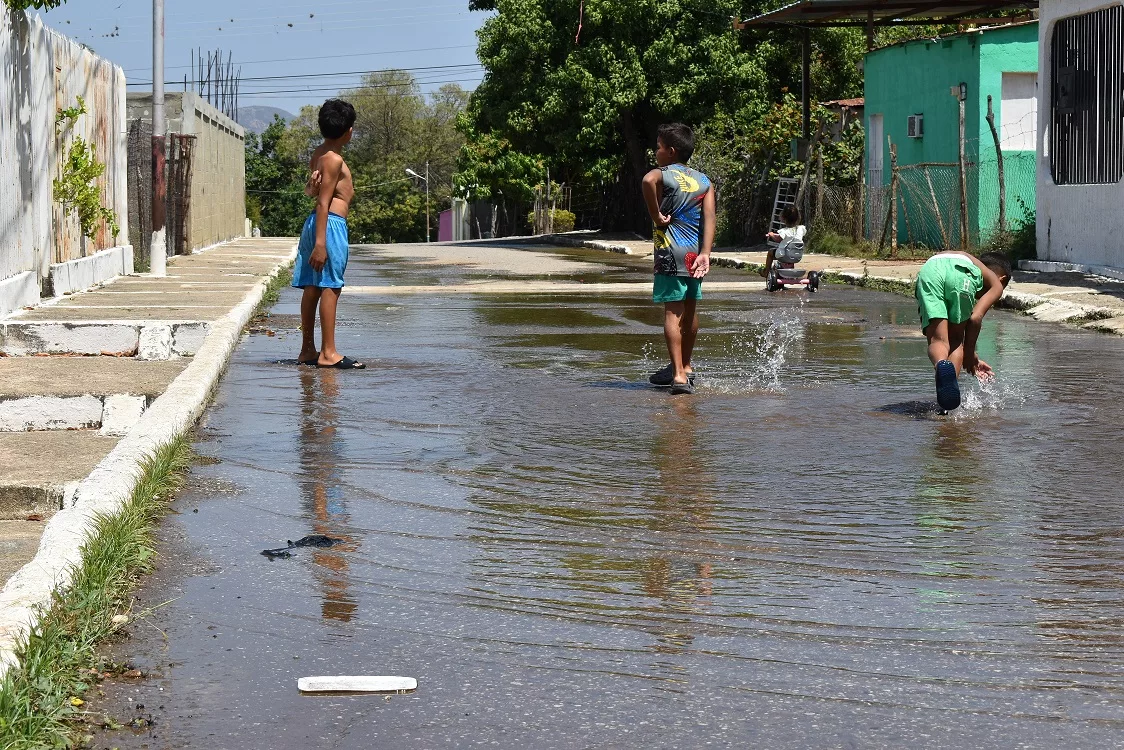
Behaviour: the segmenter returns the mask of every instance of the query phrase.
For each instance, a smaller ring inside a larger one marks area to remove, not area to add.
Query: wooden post
[[[959,168],[960,190],[960,248],[967,251],[969,231],[967,196],[966,163],[966,84],[961,83],[958,95],[959,111]]]
[[[857,199],[857,221],[855,225],[853,238],[856,244],[862,240],[865,235],[865,161],[866,157],[865,150],[865,138],[864,140],[864,146],[860,154],[860,159],[858,172]]]
[[[891,257],[896,259],[898,247],[898,209],[897,205],[899,176],[898,172],[896,144],[893,143],[891,137],[887,135],[891,164],[891,186],[890,229]]]
[[[906,244],[909,245],[910,238],[914,237],[913,228],[910,223],[910,216],[904,190],[900,181],[898,187],[898,194],[900,198],[902,217],[902,221],[906,230]]]
[[[802,82],[803,136],[805,140],[810,139],[811,133],[811,33],[809,28],[805,27],[803,31],[802,43]]]
[[[950,247],[948,234],[944,226],[941,212],[939,204],[931,178],[928,167],[924,167],[925,173],[936,217],[942,240],[942,248],[948,250]]]
[[[988,94],[988,109],[986,118],[993,136],[997,159],[999,198],[999,231],[1004,234],[1007,228],[1006,217],[1006,205],[1004,159],[999,136],[995,124],[995,118],[993,110],[993,96]]]
[[[808,143],[808,151],[803,175],[796,199],[796,204],[802,204],[806,203],[805,199],[807,192],[807,188],[811,175],[811,171],[815,149],[822,138],[826,122],[821,121],[814,141]]]
[[[874,11],[869,9],[867,17],[866,32],[867,52],[874,50]]]
[[[816,204],[815,221],[822,221],[823,215],[824,189],[824,168],[822,140],[817,142],[816,154],[817,156],[817,181]]]

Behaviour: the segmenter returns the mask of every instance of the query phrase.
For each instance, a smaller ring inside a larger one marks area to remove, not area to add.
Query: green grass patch
[[[817,223],[810,228],[805,248],[807,252],[854,258],[887,260],[892,259],[910,260],[915,259],[927,259],[940,250],[919,246],[899,245],[896,254],[892,254],[888,241],[880,250],[876,242],[862,240],[855,242],[852,238],[841,235],[828,229],[821,224]]]
[[[97,679],[91,671],[99,666],[96,646],[113,635],[118,628],[112,617],[129,612],[131,597],[141,575],[151,570],[156,555],[152,532],[181,483],[193,457],[187,436],[182,436],[161,447],[143,466],[142,474],[121,511],[113,517],[99,517],[91,537],[82,547],[80,564],[67,591],[56,594],[17,652],[18,664],[9,669],[0,685],[0,749],[69,748],[81,744],[76,722],[83,715],[81,697]]]
[[[281,290],[291,284],[293,276],[293,264],[289,263],[278,271],[269,281],[263,294],[262,298],[256,308],[251,320],[256,320],[262,317],[271,307],[277,303],[280,297]]]

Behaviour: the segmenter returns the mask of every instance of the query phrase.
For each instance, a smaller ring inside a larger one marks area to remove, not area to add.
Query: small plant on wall
[[[119,231],[118,217],[115,212],[102,205],[100,191],[95,181],[105,173],[106,165],[97,161],[94,147],[79,136],[74,136],[65,160],[62,165],[62,176],[53,181],[53,196],[65,207],[77,213],[83,236],[92,240],[102,221],[106,224],[112,237],[116,237]],[[59,111],[56,126],[61,131],[73,126],[79,117],[87,111],[82,97],[77,97],[77,105]]]

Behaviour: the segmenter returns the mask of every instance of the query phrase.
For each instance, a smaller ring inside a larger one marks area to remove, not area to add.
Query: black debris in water
[[[308,535],[294,542],[291,540],[287,540],[288,546],[284,548],[268,549],[262,551],[261,554],[271,559],[276,558],[288,558],[292,556],[291,550],[301,547],[307,547],[328,548],[333,546],[342,542],[342,540],[329,537],[325,535]]]

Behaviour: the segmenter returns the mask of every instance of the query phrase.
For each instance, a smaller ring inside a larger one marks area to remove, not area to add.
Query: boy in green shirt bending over
[[[677,123],[661,125],[658,130],[656,160],[659,167],[648,172],[642,183],[643,196],[654,226],[654,278],[653,301],[664,304],[664,332],[671,363],[649,377],[651,384],[670,386],[671,394],[689,394],[693,392],[692,353],[698,329],[697,302],[701,297],[701,281],[708,271],[715,230],[715,195],[709,177],[685,165],[694,150],[694,133],[688,126]]]
[[[935,368],[937,400],[941,409],[949,412],[961,404],[958,376],[965,369],[982,381],[990,380],[994,375],[993,369],[976,355],[976,345],[984,315],[1001,297],[1011,278],[1012,268],[1009,260],[999,253],[987,253],[978,258],[962,252],[945,252],[932,256],[919,270],[915,289],[923,330],[928,342],[928,355]]]

